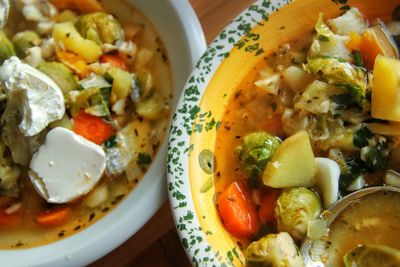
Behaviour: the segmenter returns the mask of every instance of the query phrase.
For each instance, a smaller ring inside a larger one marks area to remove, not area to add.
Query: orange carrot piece
[[[10,214],[5,213],[5,209],[1,209],[3,210],[0,210],[0,227],[7,227],[14,226],[22,222],[22,216],[21,212],[18,211]]]
[[[260,126],[261,130],[263,130],[273,135],[279,136],[283,136],[284,134],[283,127],[280,115],[274,115],[272,116],[267,118],[261,122]]]
[[[93,142],[97,144],[101,144],[111,137],[115,132],[113,126],[109,123],[105,122],[102,118],[88,114],[81,110],[78,115],[74,117],[74,132]]]
[[[52,227],[60,225],[66,222],[71,216],[72,215],[72,211],[70,207],[66,206],[67,207],[59,207],[49,210],[47,210],[36,215],[36,222],[40,225],[44,227]]]
[[[119,56],[112,54],[103,54],[100,58],[100,62],[103,63],[108,63],[112,66],[127,71],[128,69],[128,68],[123,59],[122,60]]]
[[[375,61],[375,59],[379,54],[383,54],[381,49],[379,45],[375,39],[369,32],[365,32],[362,37],[362,41],[360,49],[361,54],[363,58],[364,65],[369,69],[373,69]]]
[[[360,51],[360,49],[362,42],[362,36],[357,34],[358,33],[351,32],[350,35],[350,40],[346,45],[347,48],[352,51]]]
[[[255,204],[252,200],[247,186],[243,183],[237,182],[233,182],[228,187],[217,199],[217,203],[219,214],[227,230],[235,236],[241,238],[246,238],[250,237],[258,232],[260,225]]]
[[[258,212],[260,220],[262,223],[271,222],[275,222],[275,209],[276,201],[279,195],[280,191],[281,190],[271,189],[266,194],[261,197],[260,202],[260,208]]]
[[[58,49],[57,54],[58,59],[74,73],[81,79],[86,78],[89,74],[90,72],[87,63],[79,56],[75,54],[59,50]]]
[[[51,2],[57,9],[61,10],[70,9],[78,11],[82,13],[89,13],[103,10],[103,8],[99,2],[95,0],[51,0]]]

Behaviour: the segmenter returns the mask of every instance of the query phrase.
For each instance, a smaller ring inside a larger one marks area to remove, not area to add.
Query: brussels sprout
[[[267,163],[271,158],[276,149],[280,145],[280,140],[276,137],[269,134],[265,132],[253,132],[245,136],[241,145],[236,148],[236,154],[241,163],[244,173],[250,178],[249,181],[257,181],[257,180],[264,169]]]
[[[111,15],[104,12],[95,12],[80,17],[76,23],[76,28],[84,38],[91,40],[99,44],[106,43],[113,44],[117,44],[123,41],[124,37],[124,33],[122,28],[118,21]]]
[[[12,43],[7,37],[3,31],[0,31],[0,64],[3,64],[4,61],[12,56],[14,56],[16,55],[13,44]]]
[[[303,240],[306,234],[309,222],[316,219],[321,214],[321,202],[318,196],[312,191],[304,187],[299,187],[295,188],[285,189],[280,195],[277,200],[275,208],[275,213],[277,221],[278,230],[281,231],[288,232],[296,242]]]
[[[359,266],[400,266],[400,250],[395,249],[384,245],[369,244],[367,245],[363,245],[355,248],[346,253],[343,259],[346,267]]]
[[[25,31],[19,32],[18,33],[14,35],[12,39],[12,43],[14,44],[16,52],[19,57],[24,58],[27,56],[27,50],[32,47],[35,46],[39,46],[41,42],[42,41],[40,37],[36,32],[29,30]]]
[[[38,69],[48,75],[60,88],[63,92],[65,94],[72,90],[74,90],[78,89],[78,79],[64,64],[57,62],[41,62],[37,67]]]
[[[261,239],[250,244],[245,251],[245,255],[247,266],[252,267],[261,267],[265,266],[280,267],[297,267],[304,266],[302,258],[293,240],[289,234],[285,232],[282,232],[277,234],[269,234]]]

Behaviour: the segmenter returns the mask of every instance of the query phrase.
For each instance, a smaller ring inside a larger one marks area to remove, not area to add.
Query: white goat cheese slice
[[[42,72],[27,64],[22,63],[17,57],[11,57],[3,63],[0,69],[0,79],[6,90],[7,98],[15,97],[21,101],[22,109],[22,120],[19,126],[22,133],[26,136],[32,136],[37,134],[45,128],[51,122],[61,119],[65,112],[64,98],[61,90],[55,82]]]
[[[31,161],[29,174],[31,181],[38,193],[50,203],[64,203],[72,200],[87,193],[94,187],[101,177],[106,167],[105,152],[101,147],[91,142],[69,130],[61,127],[56,127],[47,134],[45,142],[34,155]]]

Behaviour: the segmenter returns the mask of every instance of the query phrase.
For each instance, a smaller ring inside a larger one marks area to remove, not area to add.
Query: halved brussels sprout
[[[124,33],[122,28],[118,21],[111,15],[107,13],[103,12],[95,12],[80,17],[75,25],[77,29],[84,38],[91,40],[99,44],[107,43],[112,44],[117,44],[123,41],[124,37]]]
[[[12,41],[15,47],[16,52],[19,57],[24,58],[27,56],[27,50],[32,47],[35,46],[39,46],[41,42],[42,41],[40,36],[35,32],[30,30],[19,32],[12,37]]]
[[[241,163],[244,173],[249,177],[251,181],[258,183],[259,177],[265,168],[266,165],[279,145],[281,141],[276,137],[265,132],[254,132],[246,135],[243,139],[243,143],[236,148],[236,154]]]
[[[269,267],[271,266],[276,267],[297,267],[304,266],[302,258],[293,240],[289,234],[285,232],[283,232],[276,234],[270,234],[250,244],[245,251],[245,255],[247,266],[252,267],[264,267],[262,266]]]
[[[64,64],[57,62],[48,62],[42,61],[37,67],[38,69],[48,75],[60,88],[63,92],[65,94],[72,90],[74,90],[78,89],[78,79]]]
[[[303,240],[306,235],[309,222],[316,219],[322,211],[321,202],[318,196],[312,191],[304,187],[297,187],[283,190],[277,200],[275,208],[275,214],[277,221],[278,231],[288,232],[296,242]]]

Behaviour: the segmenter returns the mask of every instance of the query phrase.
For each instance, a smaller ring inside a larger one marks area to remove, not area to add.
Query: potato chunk
[[[275,152],[272,158],[268,163],[263,173],[263,181],[265,185],[275,188],[283,188],[297,186],[309,187],[315,184],[316,165],[314,156],[307,131],[300,131],[286,139],[282,143]]]
[[[371,109],[371,113],[373,118],[395,121],[400,121],[400,60],[398,60],[379,55],[376,59],[374,67],[374,73],[372,90]]]
[[[83,38],[76,29],[72,22],[66,22],[60,23],[55,24],[52,35],[54,39],[57,43],[61,42],[66,50],[77,54],[81,56],[86,62],[90,63],[96,61],[100,56],[102,54],[101,47],[93,41]]]

